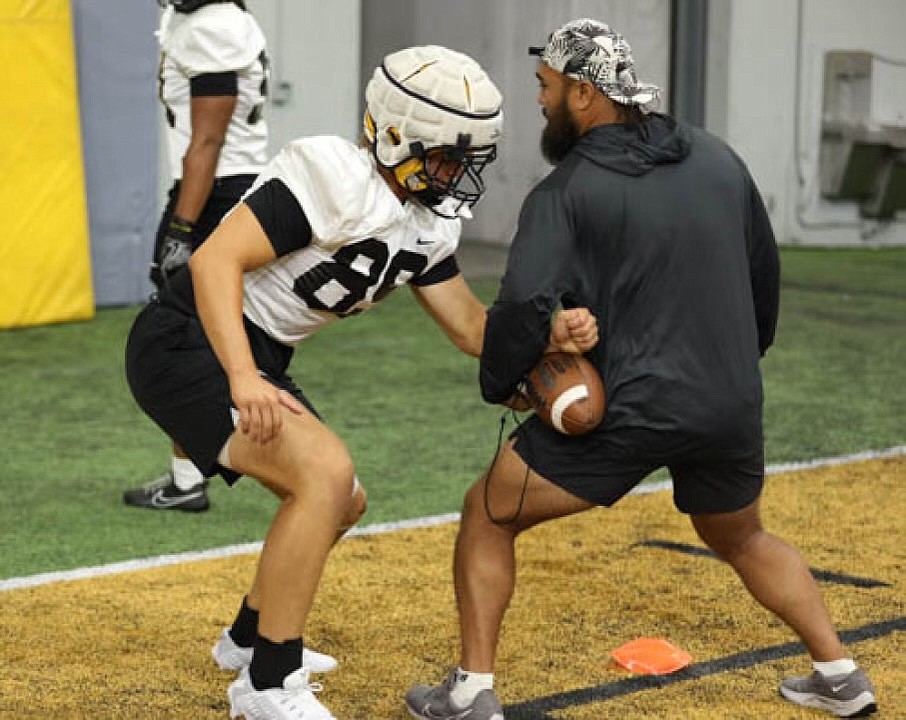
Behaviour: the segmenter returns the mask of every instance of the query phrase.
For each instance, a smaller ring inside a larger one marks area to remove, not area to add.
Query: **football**
[[[524,380],[522,390],[539,418],[553,428],[566,435],[582,435],[594,429],[603,419],[605,410],[605,393],[603,383],[595,367],[581,355],[566,353],[547,353]]]

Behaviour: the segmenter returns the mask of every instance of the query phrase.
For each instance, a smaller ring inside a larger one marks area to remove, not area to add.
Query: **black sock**
[[[243,598],[242,605],[229,631],[232,640],[239,646],[245,648],[252,647],[257,634],[259,611],[252,609],[247,605],[247,596]]]
[[[283,687],[283,681],[286,676],[302,667],[302,656],[303,646],[301,638],[289,640],[279,643],[275,643],[259,635],[255,639],[252,661],[249,669],[251,682],[255,689],[260,690]]]

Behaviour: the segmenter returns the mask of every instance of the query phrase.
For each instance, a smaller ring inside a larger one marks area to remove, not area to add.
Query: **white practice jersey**
[[[241,174],[257,174],[267,162],[267,126],[263,116],[267,87],[268,63],[265,51],[265,38],[255,18],[230,1],[205,6],[191,13],[174,13],[172,8],[165,11],[158,35],[161,47],[160,94],[167,116],[169,156],[172,178],[182,178],[182,161],[188,147],[191,135],[190,103],[192,79],[224,73],[237,73],[237,103],[228,128],[215,173],[216,177]]]
[[[425,286],[458,275],[454,254],[461,234],[461,220],[442,218],[415,202],[401,203],[379,174],[370,152],[336,136],[318,136],[293,141],[283,148],[261,174],[244,199],[259,220],[278,256],[276,260],[244,276],[244,314],[276,341],[292,345],[339,318],[367,310],[396,287],[408,283]]]

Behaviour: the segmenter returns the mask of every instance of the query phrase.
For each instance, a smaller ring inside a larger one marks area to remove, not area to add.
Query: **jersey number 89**
[[[295,280],[294,291],[310,308],[343,316],[355,314],[362,311],[357,305],[368,298],[368,293],[372,288],[377,287],[370,301],[376,304],[395,288],[401,273],[406,272],[413,276],[420,274],[427,264],[427,256],[401,249],[390,259],[386,243],[370,238],[341,247],[330,260],[326,260],[311,268]],[[317,295],[327,284],[339,284],[347,292],[341,298],[328,304]]]

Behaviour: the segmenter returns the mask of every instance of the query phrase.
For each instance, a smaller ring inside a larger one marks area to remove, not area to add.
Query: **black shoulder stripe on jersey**
[[[312,229],[301,205],[286,185],[278,178],[270,178],[244,200],[255,215],[269,239],[278,257],[300,249],[309,245],[312,237]]]
[[[238,73],[234,71],[225,71],[227,72],[209,73],[201,74],[190,79],[190,97],[229,96],[238,96]]]
[[[460,273],[455,256],[450,255],[435,266],[424,273],[413,278],[409,283],[421,287],[436,284],[451,279]]]

